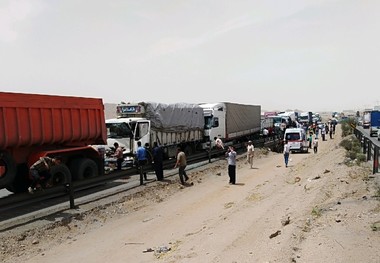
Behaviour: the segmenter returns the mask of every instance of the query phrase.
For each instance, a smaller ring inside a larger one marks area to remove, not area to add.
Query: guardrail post
[[[363,149],[363,154],[366,154],[367,151],[366,146],[367,146],[366,142],[366,138],[364,136],[361,138],[361,142]]]
[[[377,173],[378,172],[378,168],[379,162],[378,164],[379,152],[379,148],[377,147],[375,147],[374,150],[373,166],[373,174]]]
[[[143,185],[143,179],[144,181],[143,174],[143,165],[140,165],[139,169],[140,175],[140,185]]]
[[[367,161],[371,160],[371,142],[369,139],[367,142]]]
[[[71,172],[70,175],[68,179],[69,200],[70,204],[70,209],[74,209],[75,208],[74,197],[74,188],[73,186]]]

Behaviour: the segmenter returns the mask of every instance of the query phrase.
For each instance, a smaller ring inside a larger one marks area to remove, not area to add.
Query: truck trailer
[[[14,193],[26,191],[30,183],[29,170],[30,166],[41,157],[47,156],[52,157],[60,155],[63,159],[63,164],[51,168],[52,183],[60,185],[68,183],[68,179],[79,180],[104,174],[104,158],[92,145],[104,145],[106,141],[106,129],[102,99],[64,96],[0,92],[0,129],[1,133],[0,140],[0,189],[5,188]]]
[[[372,110],[371,112],[370,121],[370,137],[374,136],[378,136],[377,135],[378,130],[380,130],[380,111],[376,110]]]
[[[132,160],[137,148],[137,142],[141,141],[142,145],[148,143],[151,147],[155,141],[164,148],[165,159],[176,157],[176,149],[179,145],[183,147],[186,153],[190,155],[202,148],[204,126],[203,109],[196,104],[181,103],[171,104],[167,104],[151,102],[139,102],[137,103],[124,103],[118,104],[116,112],[117,118],[106,120],[107,134],[108,134],[107,145],[111,148],[116,141],[124,148],[124,154]]]
[[[215,142],[214,138],[217,137],[219,138],[228,145],[236,142],[249,140],[260,134],[261,126],[261,105],[250,105],[225,102],[220,102],[218,103],[204,103],[199,106],[203,108],[203,113],[205,121],[205,142],[210,141],[213,148]]]

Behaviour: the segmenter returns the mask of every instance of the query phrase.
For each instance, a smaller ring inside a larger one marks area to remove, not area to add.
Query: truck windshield
[[[210,116],[206,116],[208,117],[204,117],[204,124],[205,122],[204,129],[208,130],[206,129],[211,129],[212,127],[212,117]]]
[[[282,122],[282,117],[280,116],[270,116],[269,118],[273,119],[273,123],[276,124],[281,124]]]
[[[204,117],[205,122],[203,123],[205,123],[204,128],[205,130],[217,127],[219,127],[219,119],[220,118],[211,116],[208,116]]]
[[[132,137],[133,135],[131,128],[127,123],[106,123],[107,133],[107,137],[110,138],[125,138]]]
[[[300,140],[300,133],[287,133],[286,136],[286,140],[290,141],[299,140]]]

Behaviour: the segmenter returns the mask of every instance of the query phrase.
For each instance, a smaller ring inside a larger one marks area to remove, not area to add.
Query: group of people
[[[140,173],[146,181],[147,179],[147,166],[151,160],[158,181],[164,180],[163,166],[164,154],[162,147],[155,141],[151,150],[148,143],[142,147],[142,143],[138,140],[135,155],[137,163],[137,167],[140,169]],[[54,157],[42,157],[30,167],[30,172],[32,183],[28,190],[32,194],[36,188],[41,187],[40,184],[41,179],[47,180],[50,176],[50,169],[55,165],[59,165],[63,161],[61,157],[58,156]],[[179,146],[177,149],[176,162],[173,168],[178,168],[178,172],[181,184],[184,185],[189,178],[186,172],[187,162],[187,158],[185,153]],[[229,184],[236,184],[236,165],[237,153],[233,146],[228,146],[225,156],[227,160],[228,168]],[[124,160],[122,147],[116,142],[114,143],[115,151],[113,155],[116,159],[117,167],[118,171],[122,169],[122,164]],[[251,169],[253,168],[254,148],[253,142],[250,139],[246,144],[246,159]],[[288,141],[285,141],[283,155],[284,153],[285,166],[288,167],[290,148]],[[221,139],[215,137],[215,147],[224,150],[225,147]],[[318,144],[318,137],[313,141],[314,147],[314,152],[317,152]],[[311,142],[312,135],[310,135],[310,144]]]

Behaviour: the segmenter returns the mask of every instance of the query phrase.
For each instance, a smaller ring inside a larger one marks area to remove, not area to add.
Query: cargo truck
[[[380,111],[376,110],[372,110],[374,111],[371,111],[370,122],[370,136],[377,136],[378,129],[379,131],[380,129]]]
[[[124,154],[132,163],[137,147],[137,142],[140,140],[143,146],[148,142],[151,147],[156,140],[163,148],[165,159],[176,157],[176,149],[179,145],[183,147],[187,155],[189,155],[202,149],[204,125],[203,110],[196,104],[181,103],[171,104],[167,104],[151,102],[139,102],[137,103],[121,103],[116,106],[116,110],[117,118],[110,119],[106,120],[107,134],[107,145],[111,148],[116,141],[124,148]]]
[[[204,137],[205,142],[211,142],[211,147],[213,147],[215,142],[214,138],[217,137],[221,139],[226,145],[236,143],[234,142],[246,141],[250,139],[254,139],[255,135],[259,136],[261,128],[261,105],[249,105],[226,102],[220,102],[218,103],[204,103],[199,106],[203,108],[203,112],[205,123],[205,139]]]
[[[366,109],[365,111],[364,109],[362,120],[362,127],[365,129],[369,129],[371,125],[371,114],[372,110],[368,109]]]
[[[104,175],[104,158],[93,145],[106,145],[106,129],[102,99],[64,96],[0,92],[0,129],[1,133],[0,140],[0,189],[5,188],[14,193],[26,191],[30,183],[29,170],[30,166],[41,157],[46,156],[54,157],[60,155],[63,159],[63,164],[51,168],[52,184],[65,185],[71,177],[74,180],[81,180],[90,177]]]

